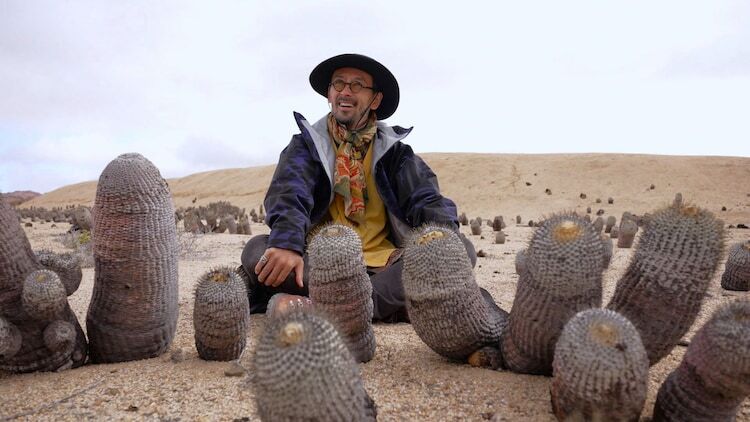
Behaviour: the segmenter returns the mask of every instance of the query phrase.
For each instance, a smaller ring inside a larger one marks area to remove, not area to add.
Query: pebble
[[[224,375],[228,377],[237,377],[242,376],[246,373],[246,369],[237,361],[231,361],[227,367],[224,372]]]

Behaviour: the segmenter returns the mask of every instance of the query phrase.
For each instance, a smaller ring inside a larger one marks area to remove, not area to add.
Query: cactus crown
[[[214,270],[208,274],[207,279],[214,282],[220,283],[224,283],[229,281],[231,279],[226,271]]]
[[[424,245],[436,239],[444,238],[445,234],[441,231],[437,230],[433,230],[419,237],[415,242],[419,245]]]
[[[612,347],[618,343],[619,339],[619,335],[616,328],[606,321],[598,321],[589,326],[589,337],[595,342],[604,346]]]
[[[305,329],[303,325],[295,321],[291,321],[282,327],[278,334],[277,339],[278,344],[282,347],[286,347],[295,345],[299,344],[302,340],[305,333]]]
[[[555,225],[552,230],[554,239],[558,242],[565,243],[573,241],[577,239],[582,235],[583,231],[582,227],[574,221],[570,220],[563,220],[563,221]]]

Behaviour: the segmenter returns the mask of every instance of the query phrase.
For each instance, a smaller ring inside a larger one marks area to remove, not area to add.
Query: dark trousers
[[[267,247],[268,235],[256,235],[248,241],[243,250],[241,257],[241,262],[249,278],[250,290],[250,313],[265,313],[269,298],[277,293],[284,293],[308,296],[308,273],[309,267],[306,253],[303,257],[304,263],[303,288],[299,288],[295,281],[295,274],[291,273],[278,287],[268,287],[259,282],[254,270],[257,263]],[[391,265],[377,272],[368,271],[372,285],[372,296],[374,308],[373,321],[388,322],[409,322],[405,307],[405,299],[402,278],[403,262],[400,258]],[[462,233],[460,236],[465,246],[473,268],[477,259],[476,250],[471,242]],[[496,304],[488,292],[482,289],[482,294],[492,307],[497,308]]]

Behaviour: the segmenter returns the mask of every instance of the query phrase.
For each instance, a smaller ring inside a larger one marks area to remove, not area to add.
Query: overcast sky
[[[475,152],[514,153],[602,152],[750,156],[750,1],[489,1],[485,2],[331,1],[168,2],[164,1],[0,1],[0,191],[29,190],[44,192],[72,183],[97,179],[106,164],[122,152],[142,152],[169,178],[212,169],[272,164],[297,129],[291,111],[298,111],[314,122],[327,112],[326,100],[313,92],[308,83],[309,70],[325,58],[349,51],[373,56],[392,70],[401,85],[401,105],[387,123],[416,127],[407,140],[417,152]]]

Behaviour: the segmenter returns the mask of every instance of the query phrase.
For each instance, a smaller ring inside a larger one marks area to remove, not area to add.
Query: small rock
[[[175,350],[172,353],[170,358],[173,363],[177,363],[182,362],[186,359],[186,354],[183,348],[179,348]]]
[[[580,193],[579,197],[581,198],[579,199],[586,199],[587,197],[588,196],[584,193]]]
[[[224,371],[224,375],[228,377],[237,377],[242,376],[246,373],[246,369],[236,360],[235,361],[231,361]]]
[[[530,186],[533,185],[529,182],[525,182],[526,186]]]
[[[486,257],[486,254],[481,248],[478,252],[477,250],[477,257]]]
[[[120,391],[116,388],[107,388],[104,393],[108,395],[113,396],[118,395]]]
[[[688,347],[690,343],[689,341],[682,339],[676,344],[683,347]]]
[[[726,206],[722,206],[721,209],[721,211],[727,211],[727,210]]]
[[[550,189],[548,187],[547,189],[546,187],[545,192],[547,195],[551,195],[552,193]]]
[[[742,229],[748,229],[748,226],[742,223],[738,223],[740,224],[737,224],[737,228]]]
[[[655,189],[655,185],[653,184],[651,184],[649,188],[650,190],[654,190]]]
[[[138,411],[139,407],[134,405],[129,405],[125,410],[130,412],[134,412]]]

